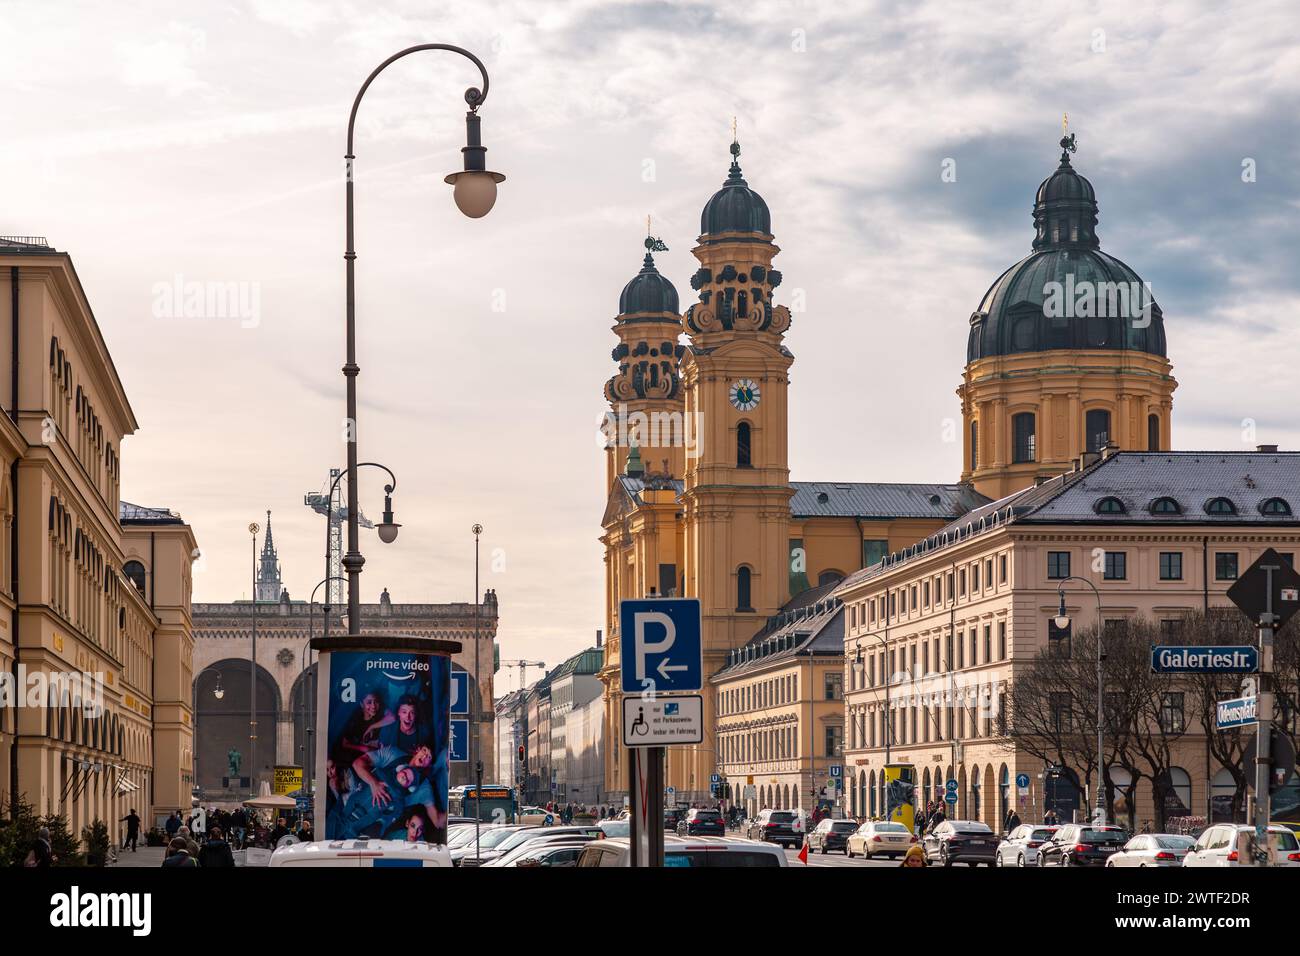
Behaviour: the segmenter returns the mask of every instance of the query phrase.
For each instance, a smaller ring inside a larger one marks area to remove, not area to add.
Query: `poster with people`
[[[448,792],[449,697],[450,663],[445,655],[432,654],[335,651],[330,654],[326,681],[327,699],[325,839],[380,838],[445,843]]]

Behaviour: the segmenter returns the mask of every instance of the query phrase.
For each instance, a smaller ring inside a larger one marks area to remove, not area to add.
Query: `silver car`
[[[1139,834],[1128,841],[1122,849],[1107,859],[1105,866],[1109,868],[1120,867],[1181,867],[1185,856],[1196,843],[1192,837],[1174,834]]]
[[[1037,861],[1038,849],[1041,845],[1049,840],[1059,827],[1028,824],[1021,824],[1005,836],[998,846],[994,863],[998,867],[1012,866],[1021,867],[1035,865]]]

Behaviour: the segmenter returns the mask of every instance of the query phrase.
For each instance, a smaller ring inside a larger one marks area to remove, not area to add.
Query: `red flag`
[[[805,841],[798,855],[798,859],[806,866],[808,862],[808,843]]]

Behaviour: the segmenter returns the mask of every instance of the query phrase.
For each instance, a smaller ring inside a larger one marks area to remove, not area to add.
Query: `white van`
[[[351,839],[346,840],[303,842],[276,849],[270,858],[269,867],[315,866],[320,867],[452,867],[451,855],[446,846],[420,842],[416,843],[397,840]]]

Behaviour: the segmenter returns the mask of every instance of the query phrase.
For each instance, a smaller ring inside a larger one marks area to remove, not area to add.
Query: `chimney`
[[[1105,446],[1101,451],[1101,459],[1107,459],[1119,451],[1119,447],[1117,443],[1113,441],[1108,441]]]
[[[1275,444],[1262,444],[1257,446],[1257,452],[1270,454],[1277,453],[1279,449],[1279,446]]]

